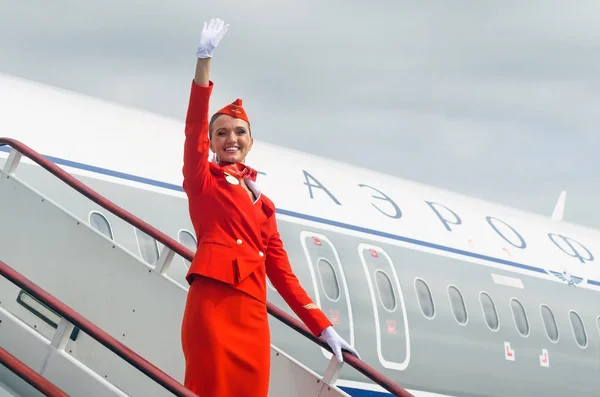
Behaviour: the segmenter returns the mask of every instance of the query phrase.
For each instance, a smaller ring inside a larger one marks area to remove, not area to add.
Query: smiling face
[[[245,159],[253,144],[253,138],[251,137],[249,124],[244,120],[224,114],[220,114],[211,121],[210,128],[210,148],[216,154],[219,161],[231,163],[244,163]]]

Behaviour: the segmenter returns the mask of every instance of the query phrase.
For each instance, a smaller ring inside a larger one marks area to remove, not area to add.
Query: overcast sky
[[[212,78],[215,82],[214,108],[243,97],[255,138],[550,216],[561,189],[567,189],[566,220],[600,228],[600,1],[522,0],[500,1],[304,0],[284,3],[280,0],[176,1],[105,0],[93,2],[58,0],[52,1],[0,0],[0,71],[138,107],[183,120],[194,68],[196,44],[204,21],[216,15],[232,25],[214,54]]]

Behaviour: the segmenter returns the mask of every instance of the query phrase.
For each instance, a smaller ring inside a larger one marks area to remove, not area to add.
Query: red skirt
[[[225,397],[230,396],[267,397],[270,374],[270,335],[266,305],[247,294],[237,290],[226,284],[212,279],[196,275],[188,291],[182,326],[182,344],[186,365],[184,385],[201,397]]]

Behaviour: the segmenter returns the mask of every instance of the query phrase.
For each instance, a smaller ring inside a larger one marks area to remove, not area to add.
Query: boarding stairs
[[[0,148],[10,148],[7,160],[0,159],[0,397],[11,396],[196,396],[183,386],[184,361],[180,343],[180,328],[187,288],[170,277],[169,268],[176,258],[191,261],[193,253],[179,243],[97,193],[48,159],[16,140],[0,137]],[[410,394],[352,355],[344,353],[345,363],[338,363],[333,356],[324,374],[317,373],[272,345],[271,352],[270,397],[318,396],[325,397],[349,396],[335,384],[342,366],[349,365],[393,395],[406,397]],[[155,266],[150,265],[133,253],[89,225],[84,216],[69,211],[44,192],[50,185],[32,187],[27,180],[28,172],[18,167],[23,163],[35,165],[74,196],[108,212],[161,243],[162,250]],[[269,303],[268,313],[305,337],[307,345],[314,342],[329,351],[323,339],[315,338],[302,323]]]

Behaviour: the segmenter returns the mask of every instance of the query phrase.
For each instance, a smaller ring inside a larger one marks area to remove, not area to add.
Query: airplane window
[[[543,304],[540,308],[541,315],[543,320],[546,333],[548,338],[553,342],[557,342],[559,337],[558,329],[557,326],[554,315],[549,307]]]
[[[322,287],[325,294],[330,300],[335,301],[339,299],[340,295],[340,291],[338,281],[336,276],[335,271],[331,263],[325,259],[320,258],[318,262],[318,266]]]
[[[584,325],[579,315],[574,311],[570,311],[569,314],[574,336],[577,343],[580,347],[585,348],[587,345],[587,337]]]
[[[108,221],[105,216],[100,213],[96,212],[91,212],[89,220],[91,226],[103,234],[108,238],[113,239],[113,235],[111,227]]]
[[[181,230],[179,233],[179,242],[194,253],[197,249],[197,242],[195,238],[189,231],[185,230]]]
[[[523,336],[527,336],[529,333],[529,325],[527,320],[527,316],[524,308],[520,302],[515,299],[511,299],[511,306],[516,327],[519,333]]]
[[[486,292],[480,292],[480,302],[484,315],[485,320],[489,328],[494,331],[498,329],[499,325],[499,320],[496,308],[493,300]]]
[[[181,230],[179,233],[179,242],[194,253],[196,252],[197,248],[197,242],[195,238],[191,233],[186,230]],[[186,259],[183,259],[185,264],[189,267],[191,263]]]
[[[377,286],[378,294],[380,301],[383,307],[392,313],[396,308],[396,301],[391,281],[387,274],[380,270],[375,271],[375,277]]]
[[[465,304],[462,295],[458,289],[453,286],[448,286],[448,294],[455,319],[461,324],[465,324],[467,321],[467,313]]]
[[[149,236],[145,233],[136,228],[135,227],[135,231],[137,238],[138,242],[138,246],[143,259],[148,263],[152,265],[155,265],[159,257],[158,246],[155,240]]]
[[[417,279],[415,282],[415,287],[422,312],[426,317],[431,318],[434,316],[435,312],[434,304],[432,296],[429,288],[427,284],[421,279]]]

